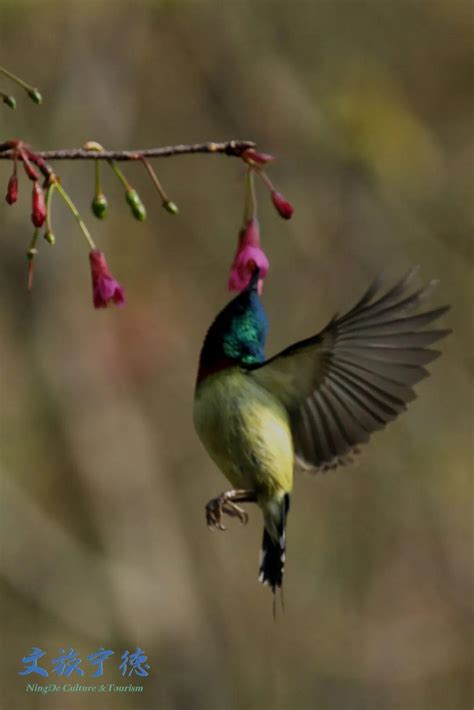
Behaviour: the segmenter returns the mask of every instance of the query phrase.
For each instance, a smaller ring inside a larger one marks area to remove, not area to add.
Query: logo
[[[63,683],[49,682],[44,684],[28,682],[25,688],[26,692],[31,692],[45,694],[52,692],[143,692],[143,686],[139,684],[130,682],[126,685],[121,685],[112,682],[89,685],[77,681],[86,677],[94,679],[104,676],[104,665],[107,671],[119,670],[122,676],[131,679],[143,678],[148,677],[151,667],[148,661],[148,657],[141,648],[137,647],[134,651],[126,650],[117,655],[114,650],[102,647],[86,656],[85,664],[79,655],[73,648],[61,649],[55,657],[48,661],[46,652],[39,647],[33,646],[31,652],[22,659],[23,669],[17,672],[21,676],[38,676],[44,679],[56,677],[76,681]],[[28,678],[29,682],[34,679]]]

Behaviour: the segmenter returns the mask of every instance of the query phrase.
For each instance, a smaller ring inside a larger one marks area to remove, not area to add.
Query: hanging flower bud
[[[54,234],[51,230],[47,230],[44,234],[43,236],[46,241],[51,245],[54,246],[56,242],[56,239]]]
[[[17,201],[18,195],[18,180],[16,174],[12,174],[9,180],[7,188],[6,201],[9,205],[13,204]]]
[[[10,95],[2,94],[2,101],[13,110],[16,109],[16,100],[14,96]]]
[[[248,165],[255,166],[259,167],[264,165],[275,160],[274,156],[264,153],[258,152],[252,148],[247,148],[241,153],[241,157]]]
[[[93,303],[95,308],[102,308],[106,307],[110,301],[119,306],[124,304],[125,300],[123,287],[119,283],[112,275],[108,267],[104,253],[96,249],[92,249],[89,254],[91,270],[93,293]]]
[[[144,221],[146,218],[146,210],[144,205],[142,202],[140,197],[135,189],[128,189],[125,194],[127,204],[130,206],[132,214],[139,221]]]
[[[23,163],[24,169],[29,179],[33,181],[38,181],[38,174],[30,161],[29,157],[23,147],[18,147],[18,153]]]
[[[33,181],[38,181],[39,177],[37,172],[31,164],[31,163],[24,161],[23,163],[25,171],[29,179]]]
[[[37,89],[33,87],[27,91],[27,93],[29,97],[33,102],[37,104],[41,104],[42,102],[42,96],[40,92]]]
[[[31,216],[32,222],[35,227],[41,227],[46,219],[46,208],[44,194],[43,190],[36,181],[33,186],[32,197],[32,211]]]
[[[177,206],[174,202],[167,200],[162,203],[162,205],[169,213],[174,215],[178,214],[178,210],[179,211]]]
[[[245,289],[250,282],[253,272],[257,266],[260,271],[260,277],[258,283],[258,292],[261,293],[263,288],[263,280],[267,273],[269,268],[269,262],[264,252],[260,246],[260,233],[258,220],[255,218],[251,218],[240,232],[238,247],[232,265],[228,285],[229,291],[241,291]]]
[[[287,201],[281,193],[273,189],[271,192],[271,197],[273,204],[281,217],[287,220],[291,218],[293,213],[294,209],[290,202]]]
[[[103,193],[100,193],[95,195],[91,204],[91,208],[94,215],[99,219],[105,219],[108,214],[108,201],[106,197]]]

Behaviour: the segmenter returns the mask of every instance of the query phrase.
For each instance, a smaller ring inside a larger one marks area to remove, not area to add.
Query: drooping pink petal
[[[263,281],[269,269],[269,263],[268,259],[263,251],[260,247],[244,246],[237,254],[232,266],[228,287],[232,291],[242,291],[249,285],[252,275],[256,267],[260,269],[259,284],[259,293],[261,293],[263,286]]]
[[[245,246],[260,247],[260,228],[258,220],[256,217],[254,217],[248,221],[246,225],[239,234],[239,250]]]
[[[269,267],[268,259],[262,249],[258,247],[246,246],[240,252],[236,260],[236,268],[241,275],[251,276],[256,266],[260,269],[261,277],[264,278],[268,271]]]
[[[228,282],[228,290],[232,292],[239,292],[244,290],[248,284],[248,279],[246,282],[245,278],[242,278],[239,272],[233,267],[230,274]]]
[[[259,223],[256,217],[252,217],[247,223],[243,229],[239,232],[239,240],[237,250],[231,268],[228,284],[228,290],[238,292],[243,291],[249,284],[253,273],[256,267],[260,268],[260,273],[258,285],[258,292],[261,293],[263,288],[263,281],[269,269],[269,262],[264,252],[260,246],[260,232]]]
[[[89,254],[91,269],[93,292],[93,303],[95,308],[105,308],[111,301],[120,307],[125,303],[124,289],[112,275],[109,269],[103,252],[96,250],[92,250]]]

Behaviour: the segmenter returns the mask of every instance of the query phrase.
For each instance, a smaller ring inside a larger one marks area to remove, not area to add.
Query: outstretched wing
[[[264,363],[249,369],[249,375],[263,387],[275,394],[285,405],[290,415],[297,461],[306,468],[325,469],[337,466],[361,444],[368,441],[371,433],[382,428],[406,409],[407,403],[416,398],[413,386],[429,374],[424,366],[439,356],[439,352],[427,347],[448,334],[450,330],[422,330],[446,312],[450,306],[415,313],[437,282],[433,282],[409,295],[408,291],[418,268],[410,270],[391,290],[380,296],[380,280],[376,280],[352,309],[342,316],[334,318],[319,334],[291,346]]]

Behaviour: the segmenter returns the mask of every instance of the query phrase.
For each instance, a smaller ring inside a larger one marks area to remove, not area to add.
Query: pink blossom
[[[290,202],[288,202],[282,194],[275,190],[271,190],[271,198],[274,205],[276,209],[282,218],[287,219],[291,219],[294,209]]]
[[[108,303],[112,302],[119,306],[123,305],[125,301],[124,294],[124,289],[112,275],[108,267],[104,253],[98,250],[94,249],[89,254],[91,269],[93,292],[93,303],[95,308],[102,308],[107,307]]]
[[[257,218],[250,219],[245,228],[240,231],[238,247],[232,265],[228,285],[229,290],[238,292],[243,290],[249,285],[253,272],[257,266],[260,271],[260,277],[258,283],[258,292],[261,293],[263,288],[263,280],[267,273],[269,268],[269,262],[264,252],[260,246],[260,233],[259,226]]]

